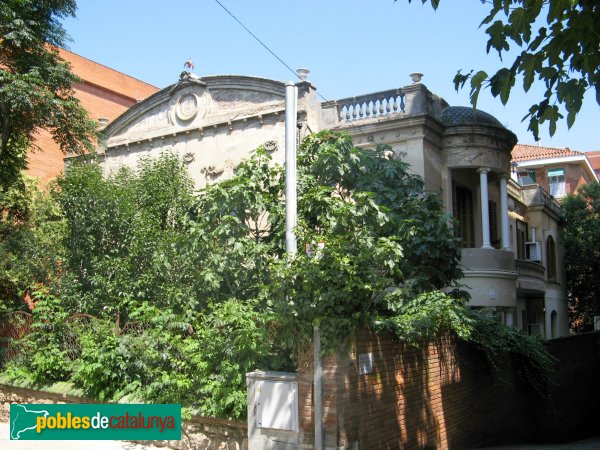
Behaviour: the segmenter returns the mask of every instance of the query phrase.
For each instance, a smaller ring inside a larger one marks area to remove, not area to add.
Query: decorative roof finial
[[[297,69],[296,72],[298,76],[301,81],[307,81],[308,75],[310,71],[309,69],[303,68],[299,68],[301,69]]]
[[[423,73],[418,72],[414,72],[409,75],[414,83],[418,83],[420,82],[422,77],[424,76]]]

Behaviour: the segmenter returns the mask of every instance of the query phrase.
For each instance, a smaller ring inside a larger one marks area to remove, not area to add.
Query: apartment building
[[[590,154],[572,150],[568,148],[552,148],[532,145],[516,144],[512,151],[512,171],[513,179],[523,186],[536,184],[541,186],[553,197],[559,199],[570,193],[575,193],[579,187],[592,181],[598,181],[598,176],[591,163]]]

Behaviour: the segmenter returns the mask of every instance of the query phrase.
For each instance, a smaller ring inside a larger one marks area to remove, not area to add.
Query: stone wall
[[[140,441],[142,443],[182,450],[201,450],[208,449],[247,450],[247,424],[241,422],[197,416],[193,416],[190,420],[182,421],[182,441]],[[20,388],[0,384],[0,421],[8,422],[11,403],[55,404],[66,403],[101,403],[96,400],[63,394],[59,394]]]
[[[391,448],[414,449],[432,448],[441,449],[461,449],[506,444],[577,439],[598,430],[600,415],[597,406],[600,396],[600,335],[595,333],[550,341],[547,345],[559,362],[546,399],[539,395],[525,380],[517,360],[506,355],[499,355],[496,360],[497,370],[492,369],[484,354],[471,346],[450,338],[441,339],[421,350],[398,342],[389,335],[378,335],[369,331],[361,331],[353,339],[349,355],[331,357],[324,359],[324,415],[326,448],[370,449]],[[314,426],[312,420],[312,368],[308,357],[302,362],[299,376],[300,406],[300,448],[314,448]],[[372,354],[372,371],[360,375],[359,360],[367,354]]]

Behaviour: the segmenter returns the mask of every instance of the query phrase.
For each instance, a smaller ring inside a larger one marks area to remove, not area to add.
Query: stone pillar
[[[510,243],[509,230],[508,203],[507,182],[508,178],[508,174],[502,174],[500,178],[500,204],[501,226],[501,248],[506,251],[511,251]]]
[[[487,175],[490,170],[488,167],[483,167],[477,170],[480,176],[481,219],[482,233],[482,248],[488,249],[492,249],[490,238],[489,210],[488,195],[488,179]]]
[[[505,320],[505,325],[509,327],[514,327],[517,325],[516,322],[516,309],[514,308],[506,308],[504,312]]]

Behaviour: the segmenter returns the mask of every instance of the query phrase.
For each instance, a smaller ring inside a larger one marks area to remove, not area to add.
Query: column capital
[[[491,168],[489,167],[481,167],[477,169],[477,173],[481,174],[482,173],[486,173],[486,174],[491,171]]]

